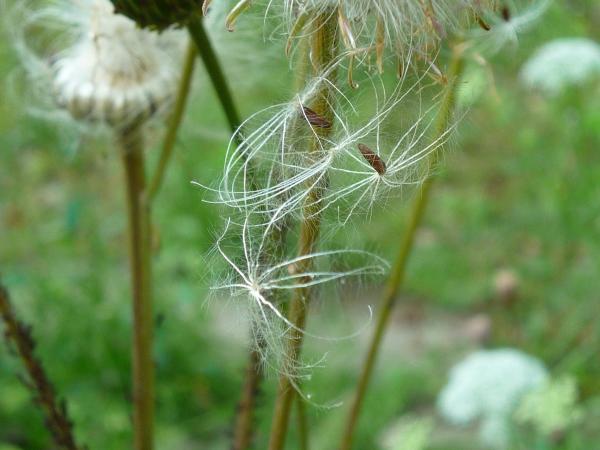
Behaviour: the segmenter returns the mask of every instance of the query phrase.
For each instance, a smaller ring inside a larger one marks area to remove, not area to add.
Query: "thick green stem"
[[[290,331],[288,338],[287,358],[288,362],[286,367],[282,367],[282,376],[280,377],[268,450],[280,450],[284,447],[289,421],[291,405],[296,393],[293,380],[297,367],[303,339],[303,334],[299,331],[305,328],[307,309],[312,291],[308,288],[296,288],[290,304],[289,319],[296,327]],[[311,56],[315,73],[319,75],[327,69],[334,60],[336,53],[337,18],[334,11],[328,11],[314,21],[315,32],[311,46]],[[324,186],[316,186],[310,191],[306,200],[303,212],[303,221],[301,225],[298,251],[300,256],[308,255],[312,253],[316,247],[319,235],[321,220],[321,215],[319,209],[319,201],[323,193]],[[318,94],[314,103],[311,107],[318,115],[333,122],[333,114],[330,98],[331,92],[329,86],[324,86]],[[322,151],[318,139],[327,137],[331,129],[318,129],[318,134],[309,151],[314,154]],[[307,259],[297,265],[298,272],[307,272],[310,268],[310,260]],[[334,75],[330,73],[331,83],[335,84]]]
[[[422,185],[413,205],[407,228],[400,246],[398,255],[389,277],[384,293],[374,334],[368,349],[366,358],[363,363],[361,372],[342,438],[340,450],[351,450],[353,436],[381,342],[383,338],[396,297],[404,279],[407,263],[413,247],[415,236],[422,219],[429,200],[434,178],[431,173],[435,168],[438,162],[440,149],[430,156],[428,162],[428,176]],[[454,106],[455,95],[463,64],[461,53],[458,49],[454,51],[447,82],[446,91],[439,110],[435,127],[436,139],[443,139],[448,130],[448,126]]]
[[[125,130],[119,135],[125,172],[129,225],[130,259],[133,297],[133,412],[134,450],[151,450],[153,446],[154,402],[154,368],[152,352],[153,334],[153,319],[151,289],[150,221],[146,195],[146,186],[142,137],[139,128]]]
[[[149,205],[151,205],[159,190],[163,181],[165,172],[172,155],[175,144],[178,131],[182,120],[190,90],[196,55],[196,48],[195,44],[189,43],[176,99],[165,136],[158,164],[153,176],[149,184],[147,197]]]
[[[220,64],[202,22],[201,18],[194,18],[188,25],[189,32],[193,40],[196,45],[200,56],[204,64],[227,119],[228,124],[232,133],[235,133],[241,124],[240,116],[235,105],[229,86]]]

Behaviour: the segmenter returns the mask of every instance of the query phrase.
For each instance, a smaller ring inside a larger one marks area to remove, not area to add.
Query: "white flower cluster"
[[[477,420],[481,421],[480,435],[485,443],[496,448],[504,448],[507,444],[510,432],[509,427],[512,415],[523,396],[544,384],[548,378],[547,370],[539,360],[518,350],[506,349],[476,351],[452,368],[448,382],[439,395],[438,400],[438,409],[444,418],[456,425],[467,425]]]
[[[515,419],[518,423],[531,425],[543,436],[550,437],[552,433],[561,432],[579,422],[583,414],[582,408],[577,405],[578,399],[578,391],[575,378],[569,376],[551,380],[528,394],[524,397],[515,413]]]
[[[560,93],[566,88],[572,86],[579,86],[594,79],[600,79],[600,45],[592,40],[581,38],[564,38],[548,42],[538,49],[524,65],[520,75],[524,84],[531,88],[538,89],[547,95],[556,95]]]

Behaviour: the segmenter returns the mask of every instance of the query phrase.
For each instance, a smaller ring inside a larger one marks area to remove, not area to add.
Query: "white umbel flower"
[[[166,112],[175,96],[179,77],[178,65],[181,59],[185,41],[182,33],[172,31],[160,34],[140,29],[132,20],[114,13],[114,8],[109,0],[56,0],[40,10],[24,11],[24,24],[20,27],[21,39],[20,48],[26,68],[44,94],[51,93],[55,104],[79,121],[104,124],[120,129],[141,123],[152,117]],[[41,28],[51,32],[48,48],[32,50],[29,41],[30,30]]]
[[[595,78],[600,78],[600,45],[591,40],[583,38],[565,38],[551,41],[539,48],[529,60],[523,66],[520,76],[523,83],[529,87],[538,89],[549,95],[556,95],[569,86],[575,86],[583,84]]]
[[[438,397],[438,409],[444,418],[455,425],[466,425],[481,419],[481,436],[483,441],[496,448],[502,448],[507,444],[510,419],[521,398],[526,394],[542,385],[548,378],[547,370],[539,360],[515,349],[480,350],[472,354],[452,368],[449,381]]]

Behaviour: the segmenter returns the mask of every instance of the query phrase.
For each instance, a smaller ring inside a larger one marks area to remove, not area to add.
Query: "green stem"
[[[296,405],[297,423],[299,440],[298,444],[300,450],[309,450],[308,423],[306,409],[305,405],[304,400],[300,395],[296,395],[295,401]]]
[[[193,41],[196,45],[200,56],[211,80],[215,91],[218,97],[227,119],[231,132],[235,133],[241,124],[241,120],[236,107],[228,84],[216,54],[204,27],[201,18],[195,18],[188,24],[188,29]]]
[[[303,335],[299,330],[304,329],[306,321],[307,309],[311,296],[311,290],[307,288],[296,288],[290,304],[289,319],[296,327],[289,332],[287,353],[288,367],[283,367],[279,383],[268,450],[280,450],[284,447],[289,421],[291,405],[296,393],[292,378],[296,370],[302,345]],[[321,74],[334,60],[337,49],[336,41],[337,25],[337,17],[334,11],[327,11],[314,21],[315,32],[311,46],[311,55],[314,68],[317,74]],[[324,186],[317,186],[311,189],[305,202],[299,240],[299,256],[309,255],[313,252],[317,244],[320,229],[321,219],[319,208],[319,201],[323,193]],[[318,94],[314,103],[311,107],[317,114],[329,120],[333,120],[330,98],[331,92],[327,85]],[[313,154],[321,151],[318,139],[327,137],[331,129],[319,129],[318,135],[309,151]],[[298,264],[298,272],[307,272],[310,268],[310,261],[307,259]],[[335,84],[334,75],[330,73],[331,82]]]
[[[133,416],[134,446],[135,450],[151,450],[153,446],[154,402],[154,367],[152,354],[153,320],[151,291],[150,224],[149,209],[146,199],[146,186],[142,137],[139,128],[124,130],[119,136],[125,172],[129,223],[130,263],[133,297]]]
[[[182,120],[190,90],[196,55],[196,48],[195,44],[189,43],[176,99],[165,136],[159,161],[156,169],[149,185],[147,197],[149,205],[151,205],[159,190],[163,181],[165,172],[172,155],[175,144],[178,131]]]
[[[234,432],[232,450],[244,450],[250,447],[253,437],[254,422],[253,422],[258,393],[263,377],[263,371],[261,365],[261,356],[259,350],[251,350],[246,373],[241,399],[238,406],[238,410]]]
[[[428,176],[423,183],[413,205],[407,228],[400,246],[396,261],[390,274],[381,304],[374,334],[364,361],[356,391],[346,423],[341,443],[340,450],[350,450],[352,446],[353,435],[377,356],[380,345],[383,338],[396,297],[404,279],[407,263],[413,247],[416,233],[419,227],[429,200],[434,178],[431,173],[438,163],[440,149],[429,157],[428,164]],[[445,94],[440,107],[435,127],[436,138],[441,138],[447,132],[448,126],[454,106],[455,95],[463,64],[462,56],[460,50],[455,50],[453,56],[448,75],[448,84],[445,89]]]

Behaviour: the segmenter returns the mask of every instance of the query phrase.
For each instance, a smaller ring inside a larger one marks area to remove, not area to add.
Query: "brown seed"
[[[385,162],[374,152],[367,146],[363,144],[359,143],[358,148],[362,155],[365,159],[378,174],[382,176],[386,173],[387,168]]]
[[[510,11],[508,7],[507,6],[503,6],[501,10],[501,13],[503,18],[506,22],[510,21],[511,17]]]
[[[319,128],[328,129],[332,127],[331,122],[317,113],[313,110],[303,105],[302,104],[302,109],[301,113],[310,125]]]
[[[479,15],[476,15],[476,20],[480,27],[486,31],[490,31],[491,28],[489,24],[484,21]]]

